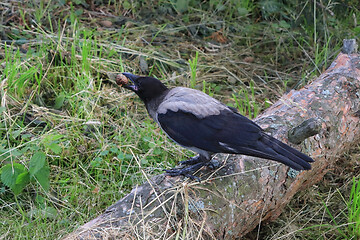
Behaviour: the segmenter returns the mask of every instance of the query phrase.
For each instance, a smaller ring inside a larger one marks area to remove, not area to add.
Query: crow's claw
[[[196,181],[201,182],[200,178],[189,173],[182,173],[181,171],[177,171],[177,170],[172,169],[170,170],[165,170],[168,175],[173,177],[177,176],[182,175],[185,177],[187,177],[191,179],[192,180],[198,180]]]
[[[187,167],[181,168],[174,168],[169,170],[165,170],[167,175],[172,176],[177,176],[182,175],[186,177],[188,177],[193,180],[196,180],[200,182],[200,178],[193,175],[192,173],[196,172],[198,170],[203,166],[207,164],[203,162],[200,162],[193,165]]]

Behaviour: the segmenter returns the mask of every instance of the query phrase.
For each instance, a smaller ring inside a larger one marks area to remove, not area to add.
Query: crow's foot
[[[193,165],[204,161],[204,158],[199,155],[195,155],[197,156],[192,157],[189,159],[184,161],[180,161],[179,164],[182,165]]]
[[[173,177],[176,176],[182,175],[189,178],[193,180],[195,180],[195,179],[200,182],[200,178],[193,175],[193,173],[200,169],[202,166],[207,165],[207,163],[200,161],[202,162],[199,162],[190,166],[182,168],[174,168],[169,170],[165,170],[167,174]]]

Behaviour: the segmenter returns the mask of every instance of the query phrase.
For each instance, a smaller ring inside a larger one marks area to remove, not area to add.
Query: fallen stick
[[[102,214],[84,225],[64,239],[170,239],[177,236],[181,239],[230,239],[240,237],[252,230],[261,222],[274,220],[279,216],[285,206],[296,193],[320,181],[338,157],[360,141],[359,117],[360,113],[359,103],[360,91],[360,56],[356,53],[356,42],[347,40],[344,44],[343,52],[339,54],[329,68],[315,80],[298,91],[293,90],[284,96],[255,120],[260,126],[277,138],[285,142],[289,139],[294,143],[301,143],[296,147],[316,160],[310,171],[297,172],[281,164],[266,160],[238,155],[217,154],[214,161],[221,161],[225,164],[216,170],[202,169],[200,173],[203,182],[189,181],[179,177],[168,177],[163,174],[153,177],[140,186],[136,186],[128,195],[111,206]]]

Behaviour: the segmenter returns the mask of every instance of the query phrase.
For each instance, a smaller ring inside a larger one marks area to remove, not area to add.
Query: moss
[[[204,202],[200,200],[201,201],[189,201],[189,210],[194,213],[195,213],[199,210],[201,210],[205,208],[205,204]]]
[[[292,168],[291,167],[287,173],[287,175],[291,178],[295,178],[299,173],[300,172]]]

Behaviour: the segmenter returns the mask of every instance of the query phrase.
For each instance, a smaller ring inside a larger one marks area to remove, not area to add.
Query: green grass
[[[356,180],[354,176],[351,183],[352,183],[350,190],[350,196],[346,200],[343,195],[340,191],[338,192],[339,196],[343,201],[345,205],[345,207],[339,215],[335,215],[325,203],[324,204],[327,214],[331,217],[330,228],[335,229],[338,233],[340,238],[345,239],[356,239],[360,237],[360,179]],[[348,219],[346,223],[344,223],[344,219]]]
[[[5,239],[58,239],[95,217],[131,190],[135,185],[144,182],[149,177],[160,173],[193,154],[171,142],[148,117],[145,108],[138,98],[131,93],[114,85],[108,80],[107,73],[125,71],[140,74],[139,57],[143,56],[149,65],[148,74],[159,78],[170,86],[189,86],[198,89],[236,108],[243,114],[253,118],[275,101],[290,87],[303,85],[329,65],[344,36],[354,37],[360,30],[351,27],[351,18],[337,13],[336,9],[305,5],[301,15],[298,7],[290,4],[285,7],[279,6],[275,0],[274,8],[262,1],[262,8],[254,1],[159,1],[159,8],[155,8],[149,3],[138,1],[125,1],[121,3],[109,1],[91,11],[86,6],[87,2],[82,0],[69,3],[55,2],[25,3],[25,8],[15,6],[16,11],[10,22],[0,26],[9,40],[0,42],[0,170],[0,235]],[[356,222],[357,206],[347,214],[348,220],[337,221],[338,225]],[[213,37],[216,32],[222,32],[229,42],[221,44]],[[111,20],[112,26],[108,28],[102,25],[102,20]],[[183,232],[178,232],[178,239],[188,234],[188,229],[183,228]],[[104,6],[110,13],[104,15],[97,10]],[[128,21],[123,24],[119,23],[121,19],[113,16],[125,16]],[[346,234],[358,230],[356,223],[353,229],[347,229]],[[328,229],[317,229],[316,237]],[[355,201],[349,201],[349,209],[353,209]],[[328,9],[336,12],[335,16],[328,15]],[[351,8],[350,13],[358,14],[357,9]],[[351,197],[356,197],[357,187]]]
[[[355,180],[355,178],[353,178],[353,183],[350,194],[349,200],[347,201],[348,213],[348,222],[349,224],[348,229],[351,235],[351,236],[360,237],[360,180]]]
[[[232,94],[234,102],[233,107],[234,107],[239,110],[240,113],[247,116],[251,119],[256,118],[259,112],[259,107],[255,97],[255,94],[254,83],[252,82],[251,81],[249,86],[250,94],[246,89],[242,88],[241,88],[238,93]],[[266,100],[265,103],[266,105]]]

